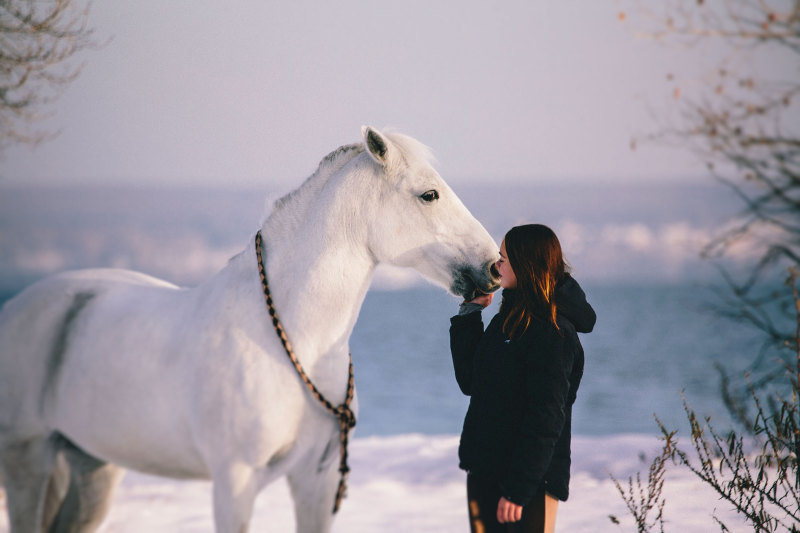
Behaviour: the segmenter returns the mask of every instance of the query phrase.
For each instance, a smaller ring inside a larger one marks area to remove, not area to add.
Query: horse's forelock
[[[406,163],[410,164],[415,161],[419,161],[430,164],[435,164],[435,158],[430,148],[412,137],[396,132],[384,132],[383,134],[397,147]]]

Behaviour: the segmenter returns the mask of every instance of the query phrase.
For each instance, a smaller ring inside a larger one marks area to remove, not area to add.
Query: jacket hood
[[[557,313],[570,321],[575,327],[576,331],[583,333],[588,333],[592,331],[596,321],[596,313],[587,300],[584,292],[576,280],[567,273],[556,287],[555,298]]]

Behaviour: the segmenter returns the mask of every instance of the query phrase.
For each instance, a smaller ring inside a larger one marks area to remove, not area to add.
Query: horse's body
[[[295,504],[298,532],[329,531],[339,472],[339,429],[336,419],[309,394],[288,359],[268,317],[261,288],[255,249],[251,244],[205,284],[187,290],[139,273],[120,270],[86,270],[52,276],[26,289],[0,311],[0,458],[12,533],[48,531],[93,531],[104,517],[124,468],[170,477],[212,479],[216,531],[236,533],[246,531],[257,491],[275,478],[287,475]],[[347,145],[330,154],[301,188],[278,201],[262,228],[265,267],[276,308],[299,359],[316,386],[335,404],[343,401],[348,381],[348,341],[375,267],[380,262],[413,267],[458,295],[497,288],[489,269],[497,254],[496,244],[430,166],[425,148],[411,138],[364,129],[364,144]]]

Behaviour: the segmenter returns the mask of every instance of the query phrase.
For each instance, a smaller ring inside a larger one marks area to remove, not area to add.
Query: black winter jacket
[[[484,332],[480,311],[452,317],[450,332],[451,348],[456,378],[463,393],[471,397],[462,432],[459,450],[460,467],[479,477],[499,484],[504,496],[515,504],[526,505],[542,488],[560,500],[567,500],[570,470],[571,413],[584,368],[584,353],[576,332],[589,333],[593,328],[597,317],[577,282],[567,274],[556,289],[557,322],[560,330],[542,321],[534,321],[520,338],[512,341],[501,331],[505,315],[497,313]],[[506,289],[503,294],[506,299],[515,297],[514,291]]]

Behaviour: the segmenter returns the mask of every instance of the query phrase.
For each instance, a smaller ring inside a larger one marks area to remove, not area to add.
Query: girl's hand
[[[501,497],[498,504],[497,513],[497,518],[498,522],[503,523],[516,522],[521,519],[522,510],[522,506],[515,504],[504,497]]]
[[[492,302],[493,296],[492,292],[488,294],[480,294],[472,300],[465,303],[475,303],[480,305],[484,308],[489,306]]]

